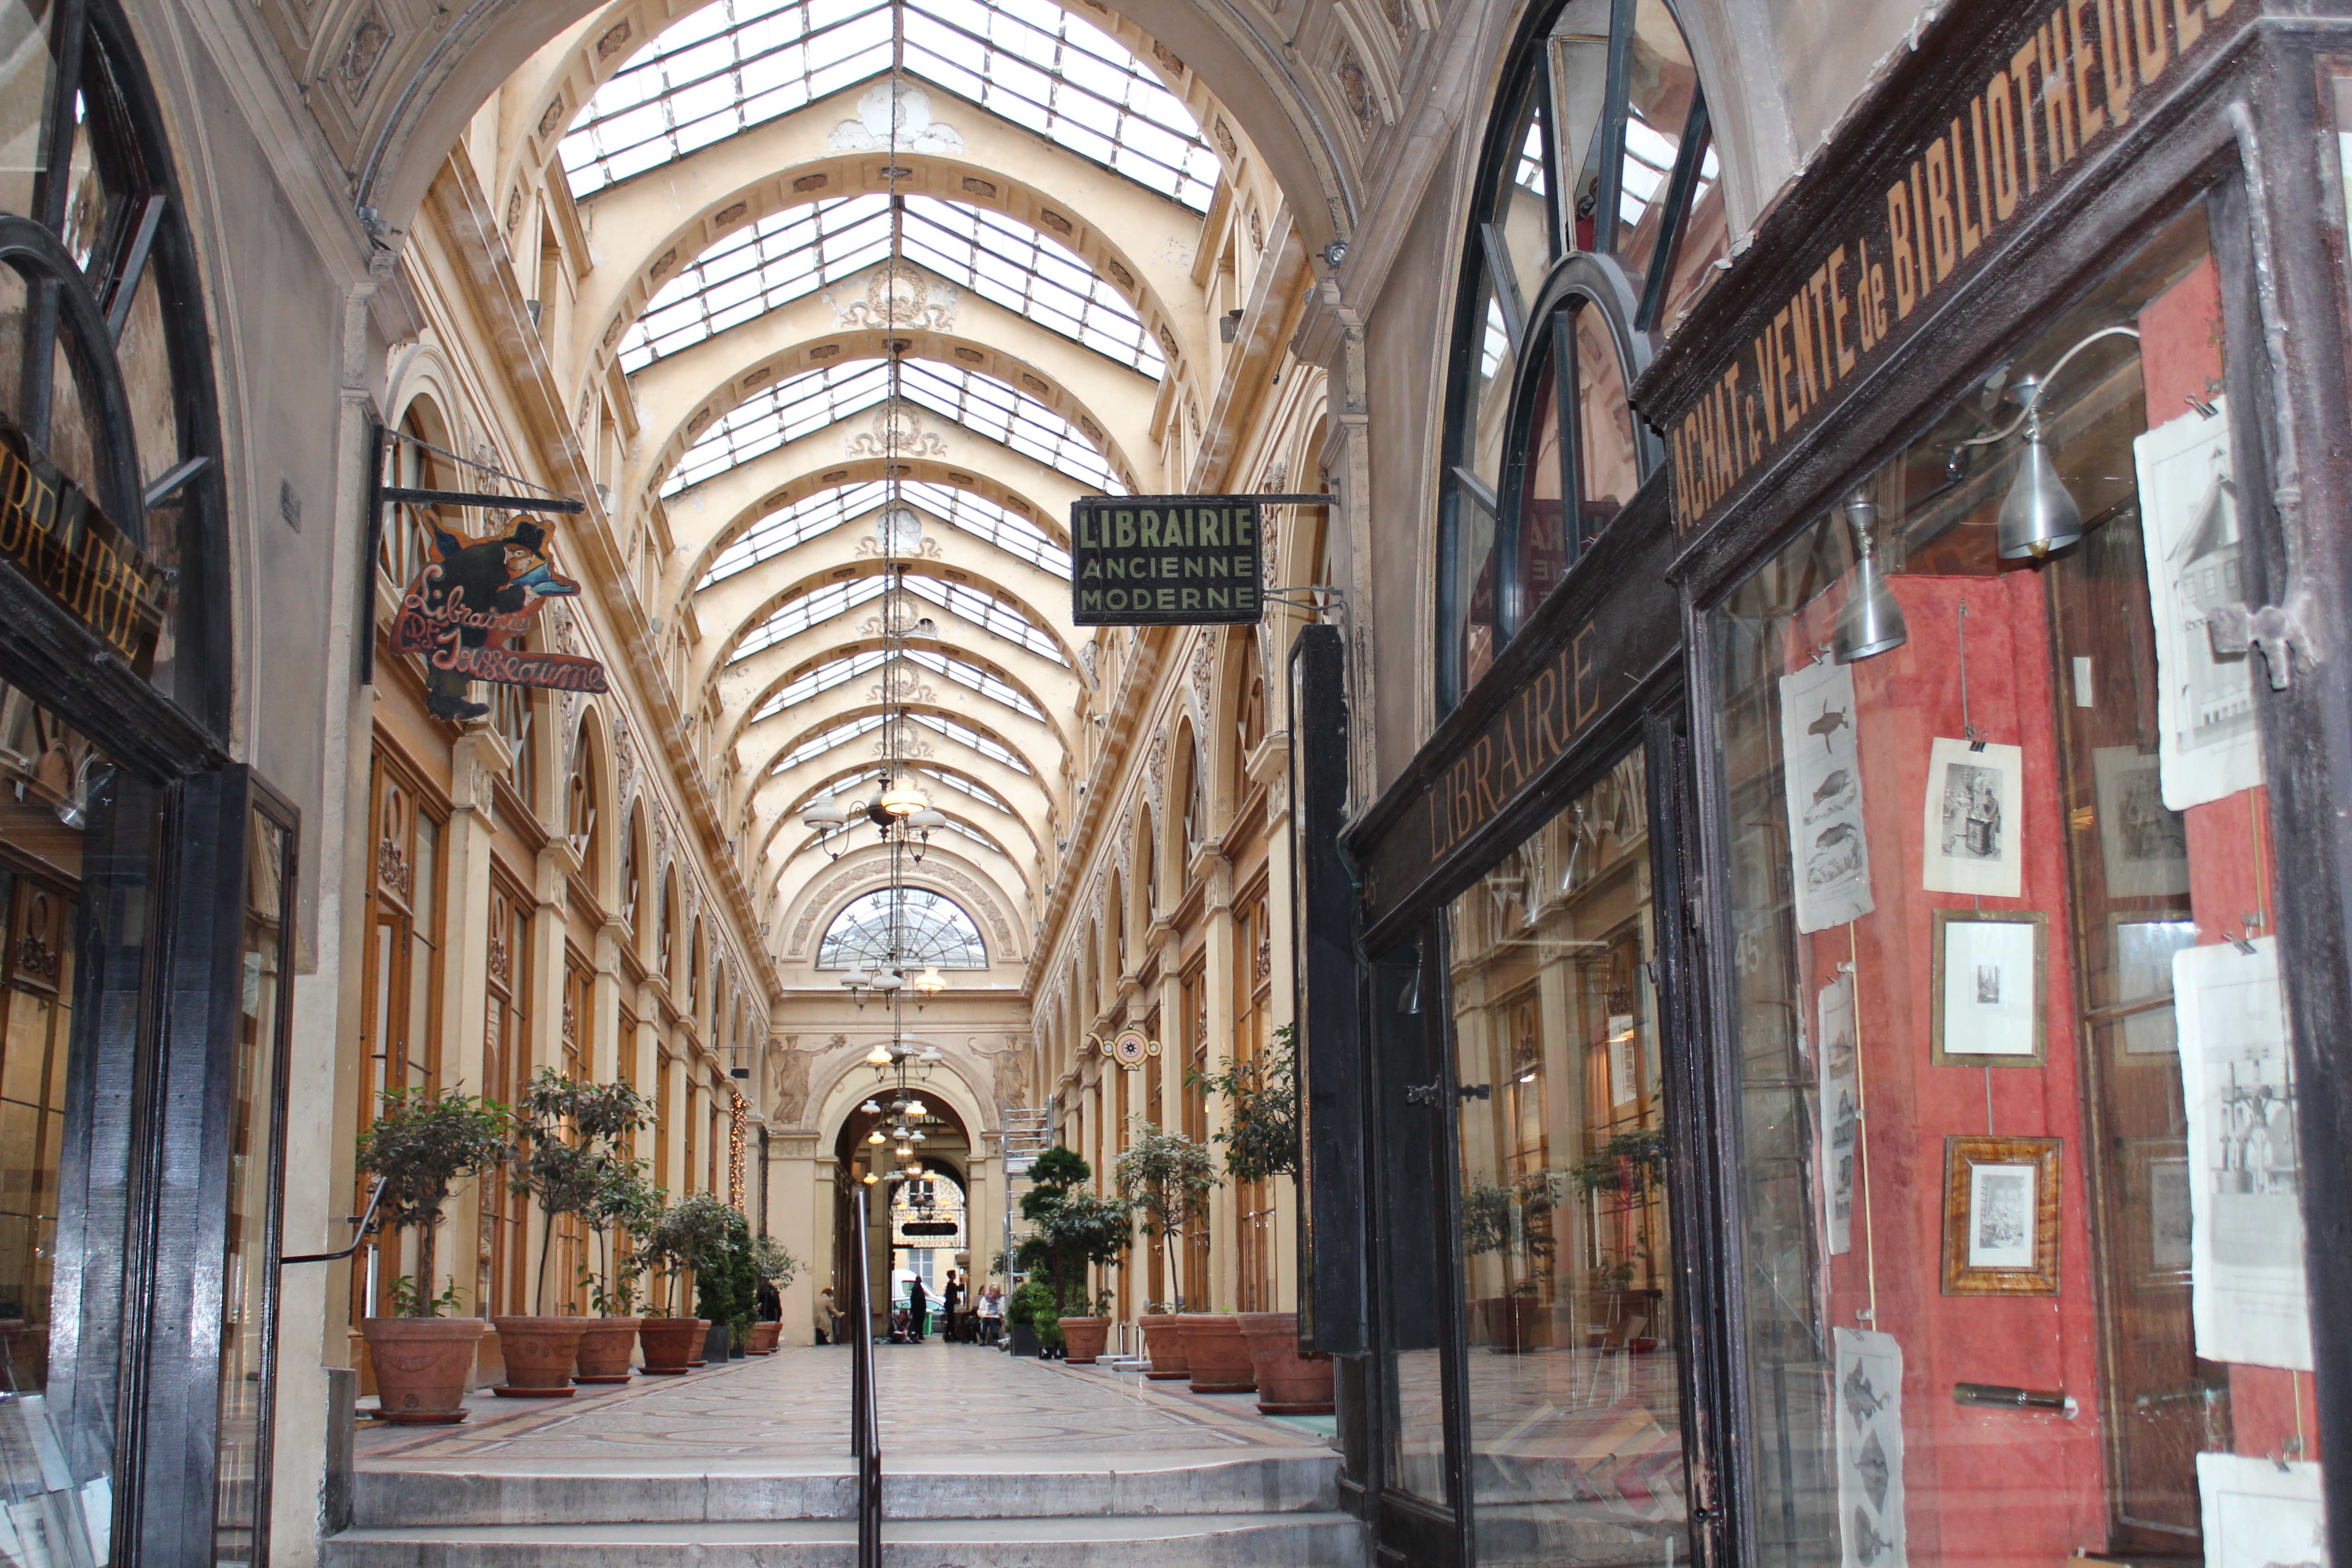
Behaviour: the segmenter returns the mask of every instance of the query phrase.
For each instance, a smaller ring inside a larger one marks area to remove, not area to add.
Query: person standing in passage
[[[909,1282],[908,1300],[909,1343],[919,1343],[923,1342],[926,1314],[928,1310],[927,1294],[921,1276],[917,1275]]]
[[[950,1268],[947,1272],[942,1290],[941,1300],[944,1318],[943,1336],[947,1342],[956,1342],[959,1339],[959,1307],[962,1300],[962,1290],[956,1269]]]
[[[829,1287],[820,1291],[814,1312],[814,1342],[819,1345],[828,1345],[838,1340],[837,1313],[834,1301],[834,1292]]]

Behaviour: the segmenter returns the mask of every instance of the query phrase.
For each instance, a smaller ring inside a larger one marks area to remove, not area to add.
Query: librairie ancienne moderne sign
[[[1281,591],[1265,589],[1261,509],[1270,506],[1329,506],[1335,499],[1328,494],[1257,493],[1080,498],[1069,514],[1075,624],[1123,626],[1253,624],[1260,620],[1268,594],[1278,598]]]

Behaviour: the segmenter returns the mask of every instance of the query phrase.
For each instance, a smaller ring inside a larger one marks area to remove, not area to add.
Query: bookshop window
[[[1449,706],[1470,688],[1638,485],[1652,462],[1626,397],[1630,374],[1699,293],[1727,245],[1717,159],[1689,49],[1665,0],[1571,0],[1522,51],[1496,118],[1465,256],[1454,353],[1442,509],[1440,697]]]
[[[1739,1218],[1759,1565],[1893,1560],[2200,1559],[2215,1520],[2252,1562],[2316,1560],[2317,1479],[2302,1436],[2315,1429],[2292,1079],[2280,997],[2268,802],[2249,659],[2215,655],[2203,626],[2210,606],[2242,598],[2229,405],[2221,291],[2202,210],[2191,210],[2053,320],[2003,370],[1750,575],[1707,617],[1728,847]]]

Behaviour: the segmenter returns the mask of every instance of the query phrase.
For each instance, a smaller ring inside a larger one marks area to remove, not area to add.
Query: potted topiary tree
[[[1192,1075],[1192,1080],[1225,1099],[1228,1108],[1225,1128],[1213,1137],[1224,1148],[1226,1173],[1240,1182],[1265,1181],[1279,1176],[1297,1180],[1300,1151],[1294,1026],[1286,1024],[1276,1029],[1265,1051],[1253,1059],[1228,1058],[1221,1073]],[[1297,1313],[1235,1314],[1232,1324],[1246,1344],[1251,1373],[1262,1411],[1277,1414],[1327,1413],[1332,1408],[1335,1371],[1328,1356],[1303,1352],[1298,1346]],[[1187,1328],[1188,1356],[1196,1342],[1193,1329]],[[1196,1375],[1191,1386],[1202,1391],[1203,1382]]]
[[[663,1211],[667,1194],[646,1180],[647,1161],[614,1158],[604,1163],[599,1193],[581,1215],[597,1239],[600,1270],[592,1272],[583,1258],[582,1270],[593,1310],[599,1314],[583,1331],[574,1380],[584,1384],[630,1382],[632,1355],[643,1319],[637,1315],[637,1286],[647,1261],[640,1245],[623,1247],[623,1239],[641,1237]]]
[[[1209,1195],[1220,1183],[1210,1149],[1179,1132],[1165,1131],[1150,1122],[1139,1122],[1129,1144],[1118,1157],[1114,1172],[1120,1193],[1139,1215],[1146,1235],[1157,1238],[1165,1249],[1172,1305],[1151,1302],[1140,1322],[1150,1360],[1149,1378],[1164,1380],[1190,1376],[1178,1315],[1185,1311],[1176,1246],[1177,1237],[1195,1234],[1207,1224]]]
[[[760,1286],[761,1314],[752,1323],[749,1351],[753,1355],[775,1354],[782,1326],[781,1317],[770,1319],[765,1316],[766,1300],[772,1292],[777,1298],[775,1308],[781,1313],[781,1292],[789,1288],[800,1267],[797,1259],[772,1237],[761,1236],[754,1242],[751,1251],[752,1268]]]
[[[583,1097],[598,1091],[542,1067],[513,1109],[514,1151],[509,1185],[515,1193],[532,1198],[541,1213],[541,1243],[533,1285],[533,1315],[505,1315],[494,1320],[507,1373],[505,1382],[492,1391],[502,1398],[568,1398],[573,1394],[572,1374],[585,1321],[575,1312],[547,1313],[549,1265],[559,1217],[581,1214],[594,1204],[604,1183],[605,1152],[577,1128],[577,1116]]]
[[[641,1319],[639,1331],[647,1373],[670,1375],[685,1373],[694,1365],[711,1324],[706,1319],[667,1315],[682,1299],[685,1283],[713,1259],[726,1242],[728,1205],[703,1193],[662,1210],[644,1237],[643,1251],[653,1272],[654,1285],[648,1289],[649,1305],[657,1300],[665,1315]]]
[[[479,1098],[423,1087],[383,1091],[382,1111],[358,1141],[359,1170],[383,1182],[377,1215],[389,1234],[415,1233],[415,1272],[393,1281],[395,1316],[366,1318],[362,1329],[375,1373],[381,1415],[395,1423],[447,1424],[464,1420],[463,1402],[478,1341],[488,1325],[479,1318],[442,1316],[460,1304],[456,1282],[436,1293],[436,1240],[453,1183],[499,1171],[509,1158],[506,1107]]]
[[[1102,1290],[1090,1303],[1087,1294],[1087,1268],[1117,1263],[1130,1245],[1135,1211],[1124,1198],[1105,1197],[1082,1190],[1092,1168],[1074,1152],[1058,1145],[1041,1153],[1030,1171],[1033,1186],[1021,1199],[1022,1215],[1037,1228],[1023,1245],[1021,1262],[1034,1274],[1042,1264],[1053,1298],[1066,1359],[1074,1364],[1088,1364],[1097,1359],[1108,1337],[1109,1293]]]

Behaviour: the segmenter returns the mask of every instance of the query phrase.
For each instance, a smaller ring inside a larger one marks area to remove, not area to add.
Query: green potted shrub
[[[673,1307],[681,1303],[685,1284],[716,1257],[726,1243],[728,1205],[703,1193],[666,1208],[652,1221],[643,1240],[643,1249],[654,1279],[648,1289],[648,1305],[657,1302],[664,1315],[641,1319],[639,1332],[647,1373],[665,1375],[683,1374],[695,1365],[711,1325],[706,1319],[668,1315]]]
[[[1093,1173],[1087,1162],[1074,1152],[1058,1145],[1041,1153],[1030,1171],[1033,1186],[1021,1196],[1022,1215],[1036,1228],[1022,1247],[1021,1262],[1034,1274],[1042,1263],[1054,1300],[1057,1327],[1064,1339],[1066,1357],[1076,1365],[1097,1361],[1109,1330],[1108,1291],[1090,1302],[1086,1295],[1088,1267],[1117,1264],[1131,1243],[1135,1210],[1124,1198],[1100,1196],[1081,1188]]]
[[[1006,1300],[1003,1311],[1013,1355],[1035,1358],[1045,1345],[1062,1342],[1052,1292],[1042,1280],[1034,1278],[1024,1280]]]
[[[361,1172],[384,1184],[376,1214],[386,1233],[415,1232],[415,1273],[393,1281],[394,1316],[367,1318],[362,1325],[375,1374],[382,1415],[396,1423],[448,1424],[464,1420],[463,1400],[479,1340],[488,1325],[479,1318],[442,1315],[460,1305],[455,1280],[436,1293],[436,1240],[453,1183],[498,1172],[509,1158],[506,1108],[492,1100],[421,1087],[383,1091],[381,1112],[359,1140],[357,1161]]]
[[[704,1356],[719,1362],[742,1354],[749,1342],[751,1322],[756,1307],[757,1279],[752,1253],[752,1240],[745,1215],[711,1194],[702,1194],[688,1201],[703,1200],[717,1208],[718,1244],[701,1259],[695,1275],[698,1314],[709,1323]]]
[[[761,1285],[772,1288],[779,1295],[791,1285],[800,1268],[798,1260],[773,1237],[761,1236],[752,1244],[751,1259],[754,1277]],[[775,1353],[782,1327],[781,1319],[772,1321],[762,1318],[756,1319],[751,1327],[750,1354],[767,1355]]]
[[[667,1205],[667,1193],[647,1180],[648,1161],[614,1158],[605,1163],[596,1197],[581,1215],[597,1240],[598,1268],[591,1270],[587,1258],[581,1263],[593,1310],[598,1314],[583,1331],[574,1381],[583,1384],[627,1383],[631,1377],[632,1355],[643,1320],[637,1313],[637,1287],[647,1260],[639,1247],[623,1247],[624,1240],[644,1235]]]
[[[1209,1195],[1221,1182],[1210,1149],[1179,1132],[1165,1131],[1151,1122],[1139,1122],[1129,1146],[1118,1156],[1114,1173],[1120,1194],[1139,1214],[1146,1235],[1158,1240],[1165,1249],[1172,1307],[1153,1301],[1140,1322],[1150,1361],[1149,1378],[1165,1380],[1190,1376],[1178,1315],[1184,1313],[1176,1238],[1196,1234],[1207,1225]]]

